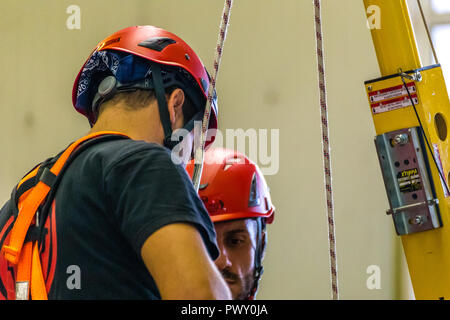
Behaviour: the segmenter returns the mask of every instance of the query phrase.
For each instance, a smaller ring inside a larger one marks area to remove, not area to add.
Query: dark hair
[[[141,109],[147,107],[156,97],[154,90],[147,90],[135,89],[137,90],[129,91],[119,92],[115,94],[112,98],[100,104],[99,109],[99,116],[104,109],[122,102],[126,109],[132,111]],[[185,124],[197,113],[197,109],[188,95],[185,94],[185,100],[182,109]],[[174,86],[165,89],[166,95],[170,95],[173,91],[180,87]]]

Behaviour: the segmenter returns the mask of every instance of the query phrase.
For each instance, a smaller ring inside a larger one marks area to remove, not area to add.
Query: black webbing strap
[[[51,188],[52,188],[57,178],[57,176],[53,173],[51,172],[49,168],[44,168],[42,173],[41,173],[39,177],[39,181],[43,182],[45,184]]]
[[[25,243],[28,242],[34,242],[38,240],[39,240],[40,235],[41,231],[41,227],[40,227],[33,225],[28,229],[28,231],[25,238]],[[44,237],[47,232],[47,229],[43,228],[44,229],[45,229],[44,233]]]
[[[51,167],[57,160],[62,153],[62,152],[56,156],[48,159],[41,163],[37,165],[24,176],[26,176],[38,167],[39,168],[36,174],[32,177],[21,183],[20,186],[16,186],[13,190],[11,196],[11,200],[15,205],[13,207],[14,215],[17,216],[18,212],[17,206],[20,198],[23,194],[32,188],[36,186],[36,185],[40,180],[42,175],[46,168]],[[49,185],[49,178],[50,177],[46,176],[43,182]],[[44,182],[47,181],[48,183]]]
[[[172,132],[172,128],[170,119],[170,115],[168,109],[163,82],[161,73],[161,69],[160,65],[156,63],[152,63],[151,67],[152,69],[152,76],[156,98],[157,98],[159,111],[161,123],[163,127],[165,137],[164,141],[164,145],[171,150],[179,141],[171,141]]]
[[[263,233],[265,230],[265,221],[260,217],[255,219],[257,224],[257,228],[256,243],[254,261],[254,280],[253,287],[250,292],[248,298],[254,299],[258,289],[260,279],[264,271],[262,263],[262,259],[265,247],[265,244],[263,244]]]

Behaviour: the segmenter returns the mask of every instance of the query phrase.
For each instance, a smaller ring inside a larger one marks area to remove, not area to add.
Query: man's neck
[[[111,107],[104,110],[100,115],[96,123],[91,129],[89,133],[92,133],[102,131],[113,131],[122,133],[134,140],[142,140],[151,143],[157,143],[162,145],[163,141],[163,135],[161,126],[159,121],[155,121],[155,116],[151,109],[147,108],[132,111],[124,110],[120,108]]]

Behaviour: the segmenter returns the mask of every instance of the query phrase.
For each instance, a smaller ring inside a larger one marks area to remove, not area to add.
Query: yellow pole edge
[[[371,28],[371,33],[380,69],[381,75],[385,76],[397,73],[399,68],[405,71],[421,68],[422,66],[415,38],[407,5],[405,0],[363,0],[367,12],[372,12],[377,13],[380,20],[378,28]]]
[[[416,299],[450,299],[450,197],[446,197],[441,182],[440,176],[432,157],[437,155],[426,150],[434,188],[439,202],[439,207],[443,228],[402,236],[401,238]],[[397,75],[399,68],[406,71],[422,68],[419,56],[410,18],[405,0],[363,0],[366,7],[373,6],[379,6],[381,15],[381,29],[375,29],[371,30],[374,45],[381,73],[383,78],[366,82],[366,87],[369,105],[373,105],[369,96],[370,92],[402,85],[401,77]],[[448,185],[450,168],[449,153],[450,142],[447,125],[450,118],[450,103],[446,86],[440,65],[421,70],[422,81],[415,83],[418,100],[416,108],[432,149],[436,148],[442,165],[443,174]],[[420,125],[411,106],[372,115],[377,135],[400,129],[414,127]],[[406,80],[407,84],[412,81]]]

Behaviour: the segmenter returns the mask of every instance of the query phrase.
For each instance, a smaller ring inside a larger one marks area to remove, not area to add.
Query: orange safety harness
[[[14,195],[22,185],[28,184],[26,191],[21,190],[18,200],[14,199],[13,207],[17,203],[18,214],[8,235],[9,241],[2,246],[1,251],[3,257],[16,269],[15,286],[15,300],[26,300],[30,299],[37,300],[47,300],[47,292],[41,264],[38,239],[29,236],[32,229],[39,228],[43,223],[39,218],[39,210],[45,208],[45,204],[49,203],[54,196],[56,187],[66,168],[77,155],[87,147],[97,142],[120,138],[130,138],[121,133],[110,131],[101,131],[86,136],[74,142],[59,155],[46,161],[35,168],[20,181],[13,193]],[[45,166],[49,164],[54,164],[49,167]]]

